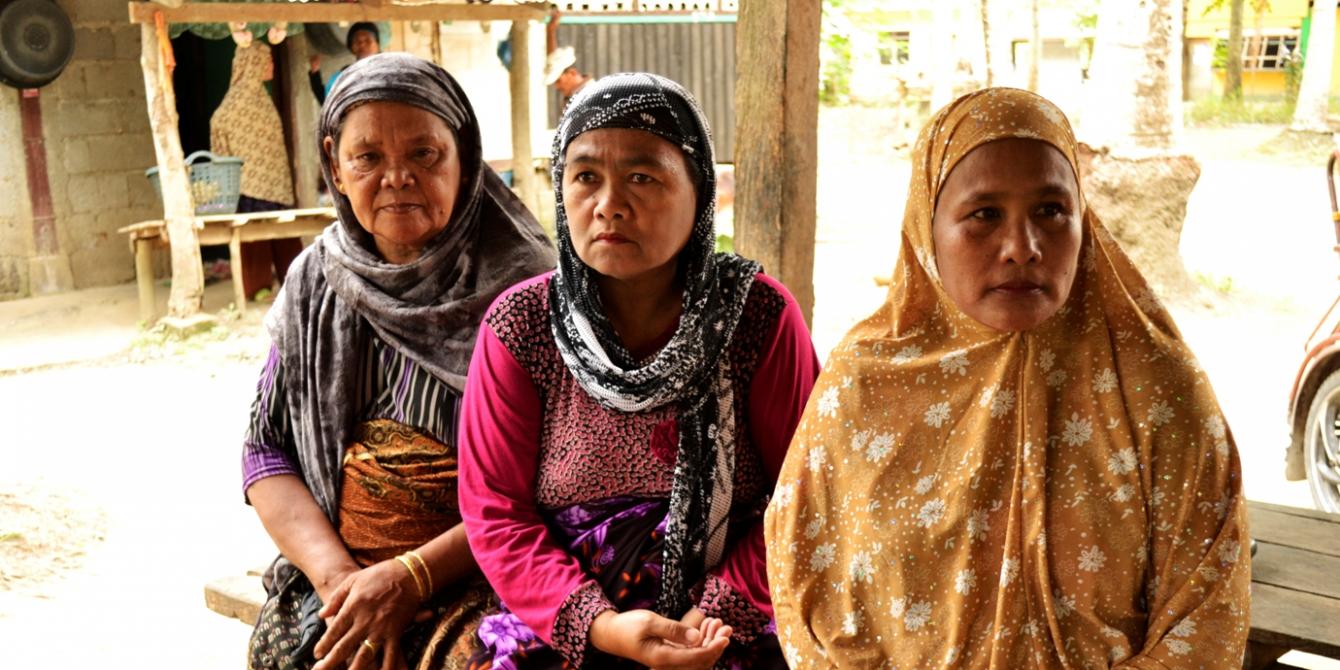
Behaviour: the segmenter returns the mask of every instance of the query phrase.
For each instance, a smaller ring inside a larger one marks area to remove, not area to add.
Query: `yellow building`
[[[1269,0],[1265,9],[1259,13],[1253,10],[1254,0],[1246,0],[1243,19],[1243,95],[1249,97],[1283,96],[1287,87],[1289,63],[1299,52],[1308,53],[1307,34],[1310,21],[1310,3],[1306,0]],[[1189,86],[1193,97],[1222,95],[1224,76],[1222,46],[1216,58],[1216,43],[1227,42],[1230,22],[1230,0],[1224,0],[1221,7],[1207,11],[1214,0],[1190,0],[1187,16],[1186,39],[1191,51]],[[1340,49],[1331,54],[1333,63],[1331,91],[1340,91]]]

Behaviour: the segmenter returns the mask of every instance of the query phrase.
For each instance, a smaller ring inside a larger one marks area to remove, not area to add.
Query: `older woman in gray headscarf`
[[[251,668],[340,667],[457,667],[474,649],[478,616],[494,602],[467,545],[457,504],[455,435],[458,406],[479,323],[491,300],[509,284],[554,266],[554,252],[534,219],[482,160],[478,122],[460,86],[441,68],[405,54],[383,54],[360,61],[347,70],[323,107],[320,131],[324,177],[335,196],[339,219],[298,259],[266,321],[274,343],[261,378],[243,451],[244,491],[282,554],[265,576],[269,595],[251,642]]]

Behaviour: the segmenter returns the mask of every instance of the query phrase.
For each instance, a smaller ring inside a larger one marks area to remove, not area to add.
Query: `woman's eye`
[[[595,176],[592,172],[586,171],[576,173],[573,178],[573,182],[584,183],[591,183],[595,181]]]
[[[430,161],[435,158],[437,152],[434,149],[425,147],[419,149],[414,152],[414,158],[421,160],[426,160]]]
[[[370,165],[376,162],[378,155],[370,152],[354,155],[354,162],[361,166],[366,165]]]
[[[976,210],[969,214],[968,218],[977,221],[994,221],[1000,218],[1001,214],[1000,209],[989,207]]]
[[[655,181],[648,175],[640,173],[635,173],[629,176],[629,181],[635,184],[647,184]]]
[[[1070,212],[1069,208],[1059,203],[1047,203],[1038,208],[1037,214],[1042,220],[1054,225],[1064,225],[1070,221]]]

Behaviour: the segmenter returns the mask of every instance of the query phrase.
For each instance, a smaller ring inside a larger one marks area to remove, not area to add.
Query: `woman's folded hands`
[[[319,660],[312,670],[347,668],[351,670],[389,670],[406,667],[399,648],[401,635],[411,622],[426,619],[432,613],[421,609],[422,602],[412,574],[398,560],[388,559],[366,568],[346,573],[328,597],[323,598],[324,608],[318,613],[327,623],[327,630],[315,648],[315,655]]]

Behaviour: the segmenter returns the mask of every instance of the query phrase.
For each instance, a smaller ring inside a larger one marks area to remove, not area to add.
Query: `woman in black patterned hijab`
[[[764,569],[760,516],[818,368],[805,322],[789,293],[751,260],[715,252],[715,171],[710,131],[695,100],[677,83],[649,73],[608,76],[584,88],[565,111],[554,145],[553,168],[558,219],[559,269],[513,288],[490,309],[476,347],[462,412],[462,511],[476,558],[506,607],[480,625],[490,662],[509,660],[523,668],[591,664],[604,667],[618,658],[654,667],[709,667],[720,661],[755,667],[780,666]]]

